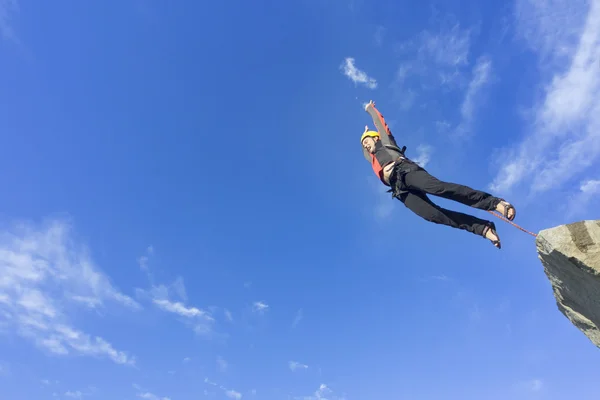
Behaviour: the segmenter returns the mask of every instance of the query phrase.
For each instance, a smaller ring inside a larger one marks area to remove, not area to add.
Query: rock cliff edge
[[[542,263],[546,274],[551,283],[558,308],[563,314],[600,349],[600,220],[587,220],[570,224],[563,225],[540,231],[536,240],[536,245],[538,256]]]

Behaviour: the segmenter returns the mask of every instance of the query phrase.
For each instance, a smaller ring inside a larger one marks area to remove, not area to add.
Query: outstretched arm
[[[383,145],[392,145],[398,147],[394,137],[385,120],[383,116],[377,109],[372,99],[365,107],[365,111],[371,116],[374,123],[380,135],[381,140]]]

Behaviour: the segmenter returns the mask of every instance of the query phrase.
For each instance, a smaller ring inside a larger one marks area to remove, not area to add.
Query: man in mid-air
[[[416,214],[428,221],[464,230],[488,239],[500,250],[501,245],[494,223],[471,215],[445,209],[433,203],[427,195],[434,195],[459,202],[468,206],[487,211],[498,211],[511,221],[515,218],[515,208],[509,203],[502,199],[485,192],[473,189],[467,186],[449,182],[444,182],[429,174],[426,170],[404,155],[405,147],[399,148],[383,116],[376,108],[374,102],[370,101],[364,108],[372,118],[377,130],[370,130],[365,125],[365,130],[361,137],[361,142],[365,158],[370,162],[375,173],[382,183],[391,188],[389,191],[408,208]]]

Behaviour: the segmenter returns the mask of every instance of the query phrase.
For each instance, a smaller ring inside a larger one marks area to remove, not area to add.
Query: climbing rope
[[[514,226],[522,231],[531,235],[535,237],[537,237],[537,234],[531,232],[526,230],[513,222],[509,220],[502,215],[497,212],[493,211],[487,211],[490,213]]]

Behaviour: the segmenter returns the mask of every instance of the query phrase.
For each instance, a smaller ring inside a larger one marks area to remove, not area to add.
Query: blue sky
[[[435,176],[493,192],[517,205],[517,224],[534,231],[599,215],[594,209],[600,189],[600,1],[518,0],[507,2],[398,2],[351,0],[307,0],[287,2],[163,2],[148,0],[87,2],[0,0],[0,185],[4,188],[0,203],[0,399],[326,399],[592,399],[600,391],[598,349],[559,312],[535,250],[534,238],[497,219],[502,251],[472,234],[424,222],[390,197],[363,158],[359,138],[365,124],[373,125],[361,105],[373,98],[399,142]],[[489,214],[436,198],[441,205],[491,218]]]

